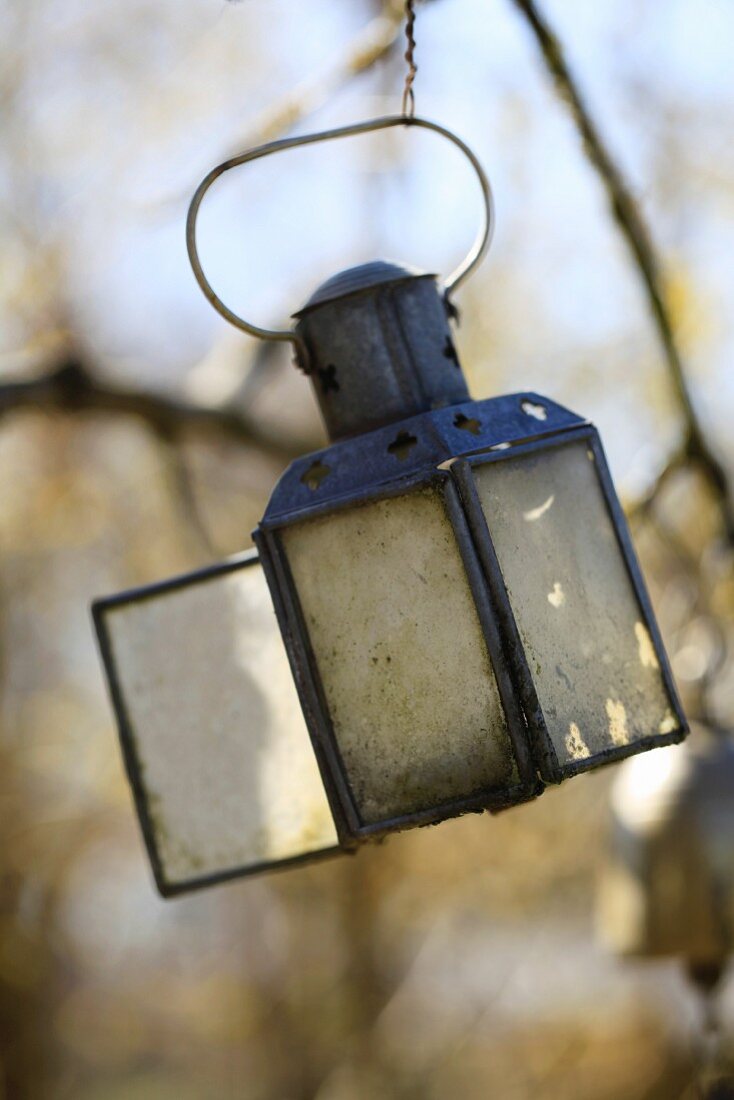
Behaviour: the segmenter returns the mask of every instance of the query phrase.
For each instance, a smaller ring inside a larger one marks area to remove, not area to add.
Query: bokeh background
[[[396,7],[376,0],[5,0],[0,6],[0,608],[0,1096],[67,1100],[467,1098],[625,1100],[693,1096],[701,1007],[677,964],[615,961],[595,937],[594,894],[603,859],[610,771],[580,777],[499,818],[472,817],[402,835],[351,857],[164,902],[154,892],[125,781],[88,613],[90,598],[195,567],[243,548],[289,455],[319,446],[323,435],[309,387],[281,349],[272,350],[228,329],[203,300],[187,264],[183,229],[188,198],[201,176],[226,154],[289,129],[320,128],[399,109],[404,67]],[[734,721],[734,678],[721,652],[734,612],[732,553],[710,479],[690,462],[665,481],[652,514],[640,505],[681,440],[685,425],[639,279],[565,106],[556,96],[526,21],[511,0],[431,0],[418,6],[417,111],[457,130],[477,151],[493,177],[499,221],[491,258],[460,296],[459,351],[475,396],[534,388],[588,416],[600,427],[635,533],[680,687],[691,710]],[[734,6],[727,0],[546,0],[544,5],[660,251],[666,297],[705,437],[726,468],[734,468],[734,145]],[[230,305],[264,324],[282,324],[321,280],[343,266],[383,256],[446,273],[471,241],[478,215],[476,186],[458,154],[429,134],[393,132],[273,158],[219,184],[201,216],[202,254],[212,281]],[[734,1027],[734,997],[724,992],[723,1019]]]

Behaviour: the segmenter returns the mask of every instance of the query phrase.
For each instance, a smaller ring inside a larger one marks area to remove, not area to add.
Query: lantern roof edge
[[[299,319],[310,310],[327,303],[356,295],[382,285],[399,283],[416,279],[436,279],[437,275],[395,261],[375,260],[346,269],[333,275],[320,284],[313,292],[302,307],[292,315],[295,319]]]

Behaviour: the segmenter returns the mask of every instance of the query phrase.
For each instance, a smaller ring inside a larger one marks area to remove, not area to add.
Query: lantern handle
[[[281,139],[251,149],[229,159],[212,169],[199,184],[189,206],[186,229],[186,244],[191,265],[199,286],[210,303],[224,318],[236,327],[254,336],[269,340],[293,342],[303,352],[300,340],[294,330],[279,330],[263,328],[247,321],[229,309],[213,289],[204,273],[199,257],[196,236],[196,223],[202,200],[213,183],[222,175],[231,169],[272,154],[299,147],[399,126],[422,128],[439,134],[460,149],[474,168],[483,195],[483,217],[479,232],[468,254],[446,280],[444,293],[447,298],[472,274],[487,252],[494,228],[494,208],[492,192],[489,180],[480,162],[469,146],[452,131],[427,119],[402,114],[381,117],[320,132]]]

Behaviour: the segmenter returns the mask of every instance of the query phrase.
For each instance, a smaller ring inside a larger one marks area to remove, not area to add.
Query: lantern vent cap
[[[310,309],[332,301],[349,297],[383,284],[394,284],[417,278],[436,278],[435,273],[430,273],[405,265],[390,261],[376,260],[347,269],[330,277],[314,291],[300,310],[292,316],[299,318]]]

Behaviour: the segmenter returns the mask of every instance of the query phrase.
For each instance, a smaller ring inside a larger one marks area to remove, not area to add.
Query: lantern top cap
[[[354,295],[379,285],[397,283],[416,278],[436,278],[435,274],[427,273],[415,268],[390,261],[376,260],[347,269],[330,277],[314,291],[300,310],[292,316],[299,318],[307,311],[322,304]]]

